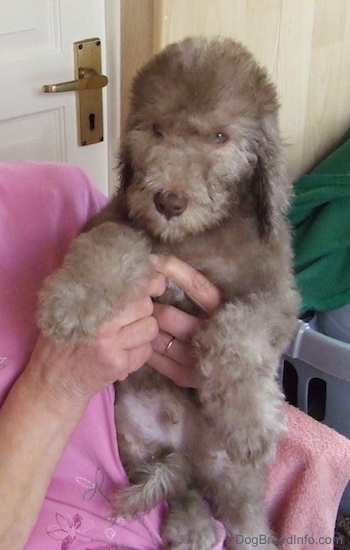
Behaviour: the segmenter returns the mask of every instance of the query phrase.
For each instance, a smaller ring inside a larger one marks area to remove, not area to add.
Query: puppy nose
[[[188,204],[188,199],[183,196],[178,195],[174,193],[167,193],[157,192],[154,197],[154,202],[156,209],[168,219],[177,216],[181,215],[186,209]]]

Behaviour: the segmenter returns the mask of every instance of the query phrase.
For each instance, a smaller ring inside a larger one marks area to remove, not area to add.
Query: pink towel
[[[293,407],[287,406],[289,431],[287,435],[280,443],[276,461],[270,471],[267,486],[267,499],[271,524],[278,538],[280,548],[297,550],[333,548],[333,541],[335,521],[340,500],[344,489],[350,477],[350,440],[342,436],[332,429],[314,420]]]

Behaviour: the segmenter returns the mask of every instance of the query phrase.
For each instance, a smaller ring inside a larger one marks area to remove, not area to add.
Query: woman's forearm
[[[37,382],[33,382],[25,371],[13,386],[0,411],[0,550],[21,550],[28,538],[34,525],[43,502],[46,491],[57,463],[72,433],[84,412],[84,406],[71,405],[66,401],[60,406],[58,399],[52,399]]]

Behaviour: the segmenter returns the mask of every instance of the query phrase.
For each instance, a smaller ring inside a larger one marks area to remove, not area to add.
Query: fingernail
[[[150,254],[150,260],[154,267],[156,267],[159,263],[159,257],[155,254]]]

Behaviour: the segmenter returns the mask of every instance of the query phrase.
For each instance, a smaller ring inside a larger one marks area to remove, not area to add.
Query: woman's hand
[[[197,387],[196,360],[194,350],[191,344],[192,335],[201,327],[202,320],[179,310],[175,307],[163,304],[154,304],[154,315],[157,320],[160,330],[153,342],[154,353],[147,363],[158,371],[171,379],[178,385],[184,387]],[[157,271],[181,287],[190,298],[206,315],[214,313],[221,301],[220,291],[202,274],[186,263],[171,255],[162,255],[153,257],[154,264]]]
[[[220,303],[220,291],[200,273],[184,262],[173,256],[154,256],[154,263],[157,275],[149,281],[142,295],[137,299],[128,303],[125,309],[103,325],[93,341],[87,344],[77,344],[58,347],[50,340],[40,336],[24,375],[28,385],[34,385],[40,388],[41,394],[61,406],[63,399],[68,399],[70,405],[84,406],[94,394],[106,386],[124,379],[139,368],[146,362],[181,386],[188,387],[196,387],[195,355],[191,343],[192,336],[200,327],[202,321],[171,306],[153,303],[151,299],[160,296],[165,292],[167,278],[178,284],[195,303],[207,314],[213,313]]]
[[[162,295],[165,290],[165,276],[158,274],[150,280],[139,298],[128,303],[124,310],[102,326],[99,332],[90,343],[72,344],[64,346],[57,346],[50,340],[41,335],[34,350],[30,361],[25,372],[27,383],[41,386],[43,392],[48,393],[50,399],[57,399],[61,402],[65,398],[78,405],[87,403],[91,397],[103,388],[118,380],[122,380],[149,360],[153,352],[152,342],[158,333],[158,324],[153,314],[153,305],[152,298]]]

